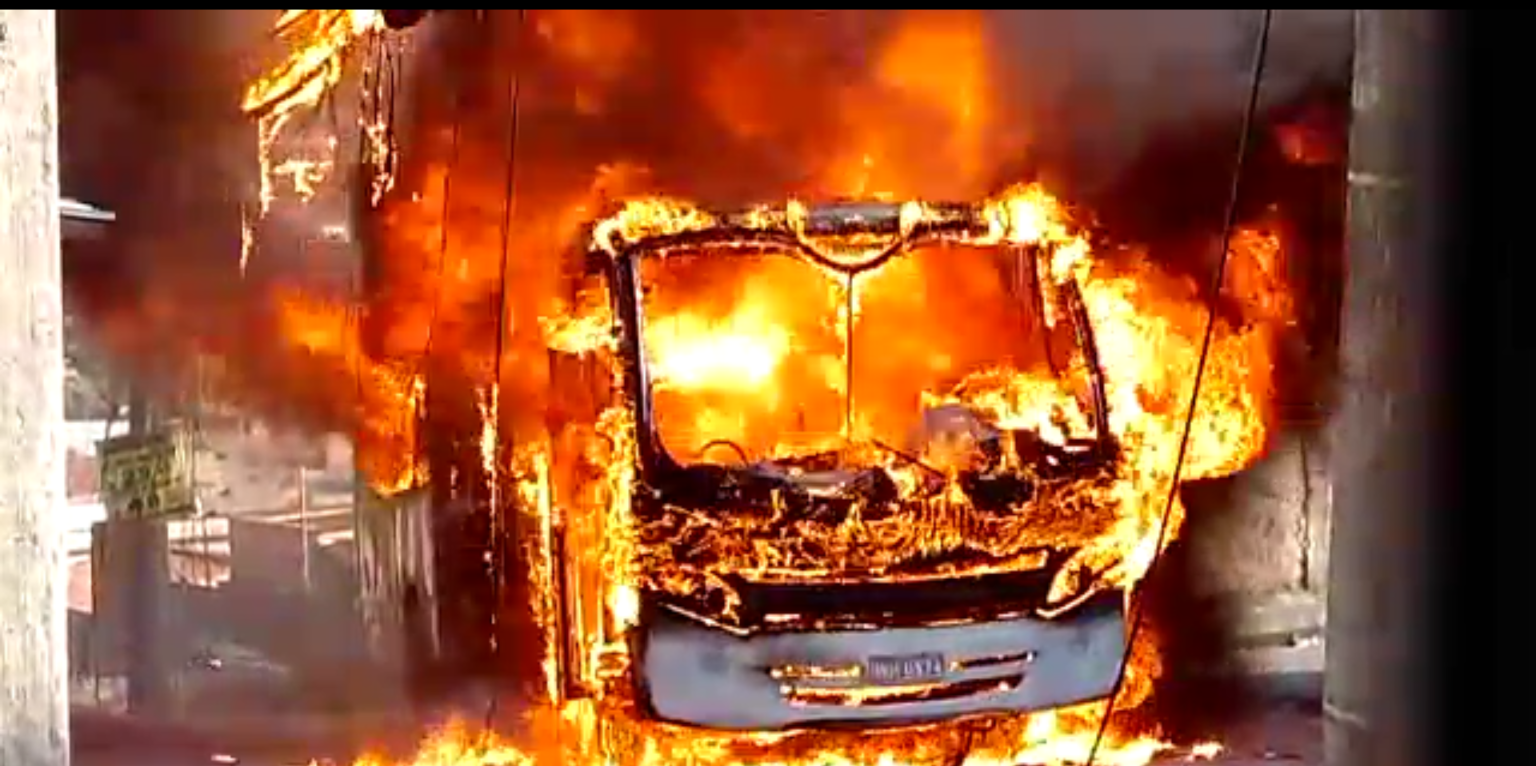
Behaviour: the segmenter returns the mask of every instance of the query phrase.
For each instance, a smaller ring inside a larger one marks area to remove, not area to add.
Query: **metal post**
[[[136,714],[152,714],[162,712],[168,689],[168,681],[161,660],[164,654],[160,627],[163,623],[161,593],[164,583],[168,552],[165,525],[157,518],[134,515],[125,515],[108,523],[122,531],[108,538],[120,546],[127,563],[128,584],[126,594],[127,703],[129,711]],[[130,436],[151,434],[154,424],[154,415],[141,382],[130,381],[128,424]]]
[[[56,12],[52,10],[0,10],[0,151],[0,337],[0,436],[0,634],[0,763],[9,766],[60,766],[69,760],[66,605],[61,512],[65,496],[64,451],[61,437],[64,379],[57,130]]]
[[[1416,763],[1431,749],[1418,708],[1435,695],[1418,687],[1426,680],[1424,604],[1435,591],[1423,552],[1432,494],[1422,482],[1434,473],[1429,453],[1436,425],[1434,377],[1442,367],[1433,329],[1439,318],[1434,293],[1439,210],[1433,151],[1441,118],[1436,68],[1443,53],[1440,10],[1357,10],[1349,180],[1347,262],[1341,335],[1342,398],[1335,420],[1330,458],[1334,488],[1329,572],[1325,683],[1325,757],[1329,766],[1395,766]]]
[[[311,534],[309,518],[308,475],[308,469],[302,465],[297,470],[298,491],[297,496],[300,529],[301,535],[301,574],[303,586],[306,594],[312,592],[311,555]]]

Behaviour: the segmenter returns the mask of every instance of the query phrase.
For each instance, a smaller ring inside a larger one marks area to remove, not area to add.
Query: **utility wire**
[[[1251,153],[1252,138],[1268,51],[1273,9],[1263,9],[1261,13],[1246,104],[1244,108],[1221,240],[1221,247],[1209,295],[1209,309],[1188,407],[1157,535],[1156,545],[1148,571],[1152,571],[1161,555],[1173,506],[1175,502],[1198,404],[1200,390],[1214,335],[1218,305],[1229,255],[1232,234],[1236,225],[1245,169]],[[1109,726],[1115,702],[1125,684],[1131,653],[1144,616],[1144,608],[1140,599],[1135,599],[1125,650],[1120,662],[1115,683],[1084,766],[1093,766]]]
[[[502,364],[507,342],[507,277],[509,269],[511,228],[515,210],[516,160],[520,119],[522,48],[527,10],[518,8],[513,32],[512,61],[508,76],[509,112],[505,159],[506,167],[503,210],[500,237],[501,248],[496,306],[496,329],[493,358],[494,369],[492,394],[497,405],[491,408],[490,416],[499,420],[499,400],[502,377]],[[499,522],[502,511],[500,507],[499,477],[490,476],[492,497],[491,509],[493,524],[492,537],[494,568],[492,579],[493,596],[492,619],[499,622],[504,559],[498,554],[505,548],[504,531]],[[485,730],[489,734],[498,707],[500,687],[493,686],[486,713]],[[492,455],[499,459],[501,444],[500,422],[493,423]],[[496,636],[493,657],[500,661],[503,647]]]

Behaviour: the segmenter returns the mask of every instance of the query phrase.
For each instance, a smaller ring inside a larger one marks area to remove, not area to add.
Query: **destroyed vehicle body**
[[[552,541],[558,662],[570,695],[573,678],[623,684],[637,711],[656,720],[709,730],[767,731],[809,728],[876,728],[1050,709],[1103,698],[1111,693],[1125,649],[1124,593],[1083,579],[1075,589],[1065,568],[1081,541],[1049,530],[1050,525],[1103,529],[1112,512],[1084,512],[1100,521],[1074,520],[1079,499],[1115,480],[1120,449],[1108,431],[1104,386],[1087,311],[1073,277],[1050,277],[1051,247],[1010,241],[1006,227],[985,206],[908,207],[882,203],[842,203],[767,215],[761,211],[708,217],[708,224],[644,237],[595,229],[587,277],[603,282],[614,320],[612,395],[628,422],[634,470],[628,491],[615,492],[627,529],[578,542],[567,529]],[[1073,397],[1088,431],[1047,436],[1042,429],[1009,429],[963,401],[932,403],[921,411],[904,446],[856,437],[859,343],[846,325],[837,332],[846,354],[842,423],[829,425],[834,444],[762,454],[725,438],[694,442],[690,451],[666,433],[665,387],[646,348],[652,298],[651,269],[696,256],[715,269],[788,258],[844,290],[851,314],[855,280],[919,251],[998,269],[1014,300],[1051,319],[1041,337],[1069,339],[1071,362],[1050,366],[1079,383]],[[634,562],[632,616],[589,616],[603,595],[578,573],[582,549],[623,542]],[[580,668],[606,640],[626,646],[622,673]],[[926,460],[938,443],[961,446],[966,459],[938,468]],[[970,531],[940,544],[932,520],[941,516]],[[776,565],[745,561],[740,552],[769,550]],[[833,554],[835,537],[854,543]]]

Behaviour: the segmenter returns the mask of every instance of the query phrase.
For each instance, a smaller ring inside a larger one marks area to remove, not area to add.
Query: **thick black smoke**
[[[1261,15],[1260,10],[1146,10],[1018,10],[997,12],[996,48],[1019,78],[1015,94],[1001,94],[1005,102],[1017,98],[1033,120],[1028,124],[1039,133],[1027,162],[1052,164],[1054,180],[1074,197],[1111,180],[1154,138],[1164,138],[1188,127],[1238,115],[1246,101]],[[1262,93],[1265,105],[1288,101],[1320,79],[1336,78],[1347,71],[1351,47],[1350,11],[1323,10],[1274,10]]]
[[[67,298],[76,326],[119,377],[138,377],[166,399],[176,399],[190,384],[190,364],[200,350],[228,353],[250,371],[279,370],[268,308],[268,286],[275,278],[307,280],[308,265],[290,248],[269,248],[245,276],[240,269],[242,208],[255,202],[258,176],[254,126],[238,106],[247,80],[281,53],[267,32],[277,12],[257,10],[132,10],[60,11],[62,182],[67,193],[115,211],[119,219],[104,243],[72,253],[65,267]],[[301,218],[278,225],[318,227],[318,221]]]

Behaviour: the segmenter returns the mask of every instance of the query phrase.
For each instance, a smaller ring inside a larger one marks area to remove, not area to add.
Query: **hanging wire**
[[[505,158],[506,168],[500,240],[501,249],[496,307],[496,328],[493,358],[493,403],[498,400],[502,379],[502,364],[507,342],[507,280],[510,258],[510,244],[512,221],[515,214],[516,160],[520,118],[522,45],[527,11],[518,9],[513,34],[513,61],[508,74],[509,111]],[[491,493],[493,570],[492,581],[493,658],[500,664],[502,647],[498,637],[504,558],[500,555],[506,543],[502,538],[499,478],[491,476]],[[499,704],[499,688],[493,688],[485,716],[485,732],[490,731]],[[492,455],[499,459],[501,444],[500,423],[492,423],[493,432]],[[499,421],[499,406],[494,406],[489,416]]]
[[[515,213],[516,151],[519,128],[519,110],[521,85],[520,62],[515,62],[509,78],[509,117],[503,211],[500,238],[501,253],[499,270],[498,317],[495,339],[494,358],[496,362],[495,381],[498,386],[501,382],[501,361],[505,351],[507,328],[505,312],[506,302],[506,282],[510,258],[509,251],[512,221]],[[521,32],[525,19],[525,10],[517,10],[518,42],[522,37]]]
[[[1170,515],[1175,503],[1195,417],[1205,370],[1213,340],[1217,317],[1217,305],[1230,252],[1232,233],[1236,226],[1245,168],[1251,153],[1251,144],[1268,52],[1273,10],[1265,8],[1261,14],[1248,90],[1240,130],[1216,269],[1212,277],[1207,318],[1180,440],[1161,517],[1149,573],[1162,555]],[[1130,657],[1146,611],[1138,598],[1132,610],[1125,651],[1121,658],[1115,681],[1084,766],[1093,766],[1109,726],[1116,700],[1123,688],[1130,663]]]

